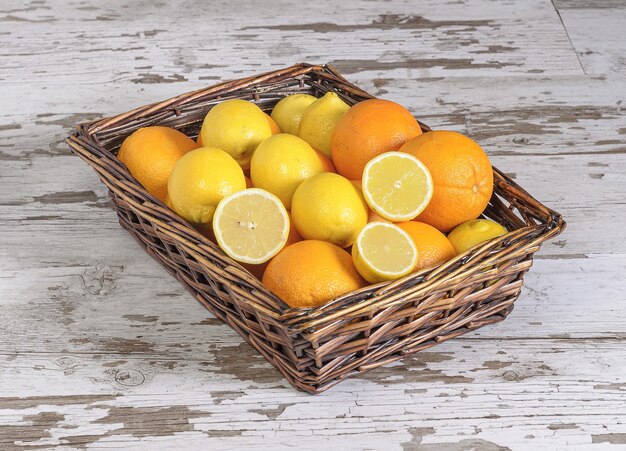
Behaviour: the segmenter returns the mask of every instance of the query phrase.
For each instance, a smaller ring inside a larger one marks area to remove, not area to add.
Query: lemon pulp
[[[425,209],[433,195],[433,184],[431,176],[427,168],[416,158],[408,154],[394,151],[381,154],[368,162],[364,170],[362,183],[364,196],[370,208],[379,215],[388,220],[395,221],[407,221],[416,217]]]
[[[382,222],[373,222],[365,226],[358,236],[352,252],[355,265],[362,277],[371,283],[397,279],[409,273],[416,267],[418,254],[415,246],[409,235],[396,225]]]
[[[284,246],[287,240],[289,232],[289,220],[286,209],[278,198],[272,194],[264,190],[256,188],[251,188],[236,193],[222,200],[216,209],[213,221],[213,229],[218,243],[227,255],[240,262],[254,264],[264,263],[278,253]]]

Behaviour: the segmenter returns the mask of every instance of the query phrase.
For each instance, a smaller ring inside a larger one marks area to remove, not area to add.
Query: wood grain
[[[616,1],[581,2],[577,0],[510,2],[479,0],[408,2],[308,2],[271,1],[262,8],[252,1],[182,2],[76,2],[46,0],[0,6],[0,226],[0,450],[54,447],[146,449],[286,449],[291,448],[443,450],[478,449],[622,449],[626,443],[626,381],[624,374],[626,327],[625,243],[626,142],[623,5]],[[544,247],[526,277],[522,296],[507,320],[345,383],[316,398],[295,392],[229,328],[216,321],[134,243],[119,226],[105,190],[91,170],[68,152],[62,140],[78,121],[116,113],[226,79],[304,61],[334,63],[352,81],[376,95],[401,102],[432,127],[458,130],[479,140],[494,162],[543,202],[564,214],[570,225],[564,234]]]

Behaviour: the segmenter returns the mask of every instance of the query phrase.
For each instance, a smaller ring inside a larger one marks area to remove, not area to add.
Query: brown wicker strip
[[[350,83],[331,67],[301,63],[288,68],[219,84],[135,109],[117,116],[80,124],[67,141],[72,151],[93,167],[109,190],[121,225],[190,292],[218,318],[230,326],[277,368],[290,384],[309,393],[320,393],[346,378],[383,365],[483,326],[500,321],[510,313],[521,289],[523,276],[532,264],[532,257],[544,241],[557,235],[566,227],[562,217],[540,203],[507,176],[494,168],[494,194],[484,215],[504,225],[510,233],[480,245],[435,268],[420,271],[396,281],[367,287],[340,297],[322,306],[311,309],[292,309],[268,290],[252,275],[145,190],[116,157],[121,141],[138,128],[156,124],[174,127],[195,138],[207,110],[221,101],[232,98],[248,99],[268,112],[277,101],[291,93],[304,92],[319,96],[335,90],[349,105],[373,97]],[[431,128],[421,123],[425,132]]]

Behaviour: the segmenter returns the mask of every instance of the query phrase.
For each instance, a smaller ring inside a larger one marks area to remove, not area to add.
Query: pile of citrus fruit
[[[238,99],[226,100],[209,110],[196,142],[173,128],[155,126],[138,129],[123,142],[118,157],[146,190],[220,246],[227,255],[241,263],[291,307],[313,307],[369,284],[398,279],[412,272],[440,264],[482,242],[504,234],[507,230],[493,221],[479,218],[493,193],[492,165],[478,143],[451,130],[423,133],[416,119],[402,105],[386,100],[370,99],[350,107],[333,91],[319,98],[306,94],[294,94],[280,99],[269,116],[253,103]]]

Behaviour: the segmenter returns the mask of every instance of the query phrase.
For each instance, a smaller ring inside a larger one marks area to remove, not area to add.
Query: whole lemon
[[[178,160],[189,151],[199,147],[193,140],[178,130],[162,126],[151,126],[138,129],[125,139],[118,153],[118,159],[126,165],[131,173],[144,187],[151,194],[160,200],[165,202],[167,195],[167,183],[174,166]]]
[[[319,150],[329,157],[331,156],[331,140],[335,126],[343,116],[350,108],[335,92],[328,92],[324,96],[312,103],[304,112],[299,127],[298,135],[313,147]]]
[[[242,169],[230,155],[220,149],[208,147],[202,147],[188,153],[178,160],[169,178],[168,187],[169,201],[173,210],[184,219],[195,224],[205,224],[211,222],[217,205],[221,199],[231,194],[246,189],[246,181]]]
[[[281,99],[274,107],[271,114],[272,119],[277,123],[283,132],[297,135],[301,119],[304,112],[308,107],[311,104],[317,100],[317,98],[308,94],[292,94]]]
[[[250,171],[252,183],[255,187],[264,189],[277,196],[287,209],[291,208],[293,194],[302,181],[316,174],[323,172],[323,165],[313,148],[303,140],[293,135],[281,133],[264,140],[257,148],[252,157]]]
[[[291,213],[297,229],[303,238],[308,239],[327,241],[342,247],[350,246],[355,240],[359,232],[368,223],[368,208],[359,189],[347,179],[335,173],[323,172],[307,179],[301,183],[295,192],[292,200]]]
[[[308,308],[321,305],[339,296],[363,287],[365,283],[356,270],[349,253],[343,249],[330,243],[314,240],[304,240],[284,248],[272,259],[265,270],[262,279],[263,284],[292,308]]]
[[[459,225],[449,233],[448,238],[458,255],[481,243],[492,239],[507,233],[507,230],[500,224],[490,220],[484,219],[473,219],[465,222]]]
[[[268,120],[268,116],[255,104],[241,99],[230,99],[222,102],[211,109],[206,116],[203,122],[200,134],[202,145],[209,147],[215,147],[223,150],[235,159],[244,169],[248,168],[252,154],[260,142],[272,135],[272,129]]]

